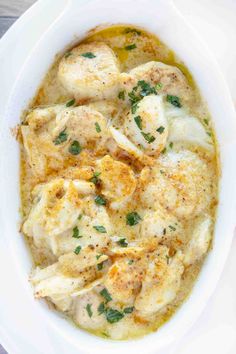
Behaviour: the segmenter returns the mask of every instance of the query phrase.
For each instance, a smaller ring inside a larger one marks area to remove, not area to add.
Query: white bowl
[[[47,322],[48,331],[57,335],[61,339],[68,342],[68,348],[73,347],[84,353],[139,353],[154,353],[170,344],[174,340],[183,335],[197,319],[214,289],[221,273],[232,241],[234,225],[234,216],[236,208],[236,193],[235,189],[236,171],[236,119],[234,110],[228,90],[216,64],[211,55],[169,0],[72,0],[66,2],[66,7],[43,35],[36,45],[19,73],[8,102],[4,118],[1,123],[1,168],[0,172],[1,204],[1,228],[7,256],[6,278],[9,282],[14,280],[8,277],[8,267],[17,267],[20,285],[15,296],[28,303],[28,311],[34,311],[35,320],[40,319]],[[96,26],[108,22],[112,24],[119,23],[126,23],[140,26],[154,33],[179,55],[189,68],[206,100],[213,119],[219,146],[222,174],[220,182],[219,204],[213,245],[213,249],[209,254],[191,295],[173,317],[156,332],[137,340],[122,342],[105,340],[93,336],[77,328],[59,314],[48,309],[44,302],[33,302],[33,294],[27,280],[31,265],[31,260],[23,238],[19,236],[18,228],[19,216],[19,147],[12,137],[10,129],[18,123],[22,110],[26,108],[30,100],[34,95],[41,81],[54,59],[55,54],[61,51],[69,44],[77,41],[85,36],[87,31]],[[41,344],[37,343],[39,349]]]

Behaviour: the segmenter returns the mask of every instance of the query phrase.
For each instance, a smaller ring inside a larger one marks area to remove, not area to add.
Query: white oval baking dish
[[[18,229],[19,213],[19,192],[18,188],[19,170],[19,157],[18,144],[14,141],[9,129],[17,124],[22,111],[36,92],[37,88],[57,53],[61,51],[69,44],[77,41],[85,35],[87,31],[101,24],[127,23],[143,27],[155,34],[179,55],[191,71],[202,93],[206,100],[213,119],[219,146],[222,174],[220,184],[219,205],[213,247],[202,270],[199,278],[189,298],[172,319],[156,332],[141,339],[123,342],[113,342],[95,337],[73,326],[69,321],[65,321],[59,314],[48,309],[44,302],[37,302],[35,312],[47,322],[49,331],[55,333],[81,353],[138,353],[154,353],[165,347],[185,333],[198,317],[215,287],[224,265],[231,243],[233,234],[236,197],[234,184],[236,179],[236,157],[234,150],[236,143],[236,117],[227,87],[211,55],[169,0],[69,0],[64,10],[43,35],[24,64],[18,76],[9,99],[5,115],[1,125],[1,168],[0,172],[2,236],[5,242],[10,266],[17,267],[22,287],[18,289],[20,294],[26,294],[26,302],[28,297],[33,295],[27,281],[28,276],[31,266],[31,260],[23,239],[19,235]]]

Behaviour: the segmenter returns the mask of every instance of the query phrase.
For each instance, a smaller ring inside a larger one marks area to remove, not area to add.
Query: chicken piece
[[[74,227],[59,235],[55,240],[53,250],[54,254],[61,255],[72,251],[79,245],[82,247],[91,246],[95,248],[97,252],[103,253],[109,246],[110,242],[110,236],[112,233],[112,225],[111,223],[105,207],[101,205],[97,205],[94,200],[94,197],[89,196],[82,199],[80,213],[77,219]]]
[[[184,262],[185,266],[191,265],[192,264],[200,259],[205,255],[209,248],[210,243],[212,236],[212,219],[208,216],[203,216],[199,218],[198,218],[194,225],[192,234],[189,242],[185,250],[184,255]]]
[[[108,259],[108,256],[104,254],[101,254],[96,251],[91,247],[87,246],[88,247],[81,248],[81,250],[78,255],[73,252],[60,256],[58,260],[58,268],[62,274],[71,277],[75,277],[80,276],[85,269],[89,267],[95,266],[101,263],[102,263]]]
[[[69,55],[64,56],[59,64],[58,75],[59,80],[67,91],[78,100],[85,99],[103,99],[112,98],[117,96],[120,72],[119,71],[119,65],[116,57],[111,48],[104,43],[100,42],[93,42],[86,44],[81,44],[71,50]]]
[[[178,152],[171,151],[161,156],[155,166],[149,169],[146,169],[141,176],[143,186],[145,186],[141,194],[141,202],[148,208],[151,204],[153,210],[160,205],[167,210],[179,218],[187,218],[196,216],[206,209],[210,202],[213,188],[211,183],[212,177],[211,171],[208,167],[207,163],[204,161],[196,154],[186,150]]]
[[[111,295],[112,299],[126,305],[132,305],[136,296],[140,290],[145,268],[144,263],[144,259],[143,261],[132,259],[132,262],[130,262],[130,258],[122,258],[124,259],[117,260],[110,268],[106,276],[104,281],[104,285],[108,291]]]
[[[70,295],[74,291],[81,288],[85,285],[85,281],[91,281],[95,276],[95,269],[90,269],[79,276],[77,278],[73,277],[69,277],[64,275],[58,271],[58,264],[54,264],[44,269],[36,268],[30,279],[31,282],[34,287],[34,293],[36,298],[49,297],[53,300],[53,297],[56,296],[56,299],[65,297]]]
[[[65,296],[57,295],[59,296],[54,295],[52,300],[52,297],[51,300],[58,310],[64,312],[68,312],[72,310],[74,301],[72,297],[70,296]]]
[[[61,105],[44,108],[39,108],[35,109],[27,115],[25,124],[21,126],[21,131],[23,139],[23,144],[26,151],[29,164],[31,167],[34,174],[38,176],[44,176],[46,170],[47,162],[47,157],[52,160],[51,166],[61,166],[61,156],[57,156],[58,147],[53,143],[50,132],[53,130],[55,118],[58,113],[63,109]]]
[[[60,178],[57,178],[48,183],[36,186],[33,191],[34,203],[28,217],[23,225],[23,231],[28,237],[33,237],[35,245],[39,247],[51,247],[51,240],[50,236],[55,236],[69,229],[74,226],[81,211],[81,202],[78,190],[76,186],[76,182],[71,181]],[[86,188],[93,190],[92,184],[83,181],[83,184],[86,184]]]
[[[72,181],[61,179],[55,179],[50,182],[45,184],[36,186],[33,192],[34,198],[34,203],[27,219],[23,225],[23,231],[27,236],[33,237],[35,246],[49,248],[55,255],[59,255],[73,251],[78,244],[82,246],[92,245],[99,250],[106,248],[109,243],[109,236],[111,232],[111,226],[109,218],[104,207],[96,204],[94,200],[95,196],[91,197],[84,197],[88,194],[94,194],[95,187],[93,183],[82,181]],[[102,225],[105,229],[104,233],[99,232],[96,227]]]
[[[63,110],[60,114],[56,116],[55,127],[53,131],[54,142],[61,132],[65,130],[69,137],[71,141],[78,140],[82,147],[87,148],[94,149],[98,143],[102,142],[102,138],[106,137],[107,131],[107,120],[102,114],[95,110],[87,106],[79,106],[72,108]]]
[[[183,112],[182,116],[178,116],[173,118],[169,121],[169,132],[168,141],[174,143],[176,148],[177,144],[182,148],[194,147],[199,146],[213,154],[214,150],[212,139],[207,133],[205,129],[198,119],[194,117],[187,115]],[[167,118],[168,116],[168,110],[167,112]]]
[[[131,142],[135,144],[137,148],[141,149],[145,154],[153,156],[158,156],[164,148],[166,144],[168,133],[168,124],[167,120],[165,116],[163,104],[161,96],[151,95],[143,98],[139,103],[136,111],[132,114],[132,110],[125,116],[124,125],[124,132],[127,137]]]
[[[140,316],[146,318],[154,314],[175,299],[180,286],[181,276],[184,270],[184,267],[182,263],[183,255],[179,251],[173,258],[169,258],[168,250],[165,246],[161,246],[156,252],[156,255],[151,259],[147,269],[146,274],[142,283],[142,287],[141,291],[136,298],[134,305]]]
[[[181,224],[176,217],[166,212],[163,208],[159,207],[156,211],[148,211],[140,224],[140,237],[144,239],[156,238],[159,242],[167,240],[171,240],[175,238],[179,235],[183,233],[183,229]]]
[[[120,109],[120,107],[117,103],[116,100],[99,100],[101,101],[97,101],[89,103],[87,106],[93,110],[97,111],[103,115],[108,121],[115,119],[119,113]]]
[[[124,88],[127,93],[130,93],[137,85],[139,81],[144,81],[156,89],[158,93],[167,94],[179,97],[181,104],[187,104],[193,97],[192,91],[184,75],[177,67],[164,64],[164,63],[155,61],[151,61],[144,64],[142,64],[133,69],[128,73],[121,73],[121,84]]]
[[[111,202],[110,207],[116,209],[124,207],[129,200],[132,196],[136,187],[136,181],[134,173],[131,168],[127,165],[121,162],[113,160],[110,156],[107,155],[97,162],[97,168],[100,173],[99,177],[101,181],[101,190],[103,195]]]
[[[21,128],[23,139],[23,144],[26,150],[29,163],[35,175],[41,177],[53,170],[57,170],[63,168],[67,160],[77,159],[82,149],[92,149],[95,151],[101,149],[108,137],[107,121],[101,113],[87,106],[67,107],[64,105],[59,105],[54,107],[42,108],[33,110],[26,118],[28,125],[23,125]]]
[[[32,237],[36,246],[50,249],[54,255],[59,255],[73,251],[79,245],[83,247],[91,245],[100,251],[107,248],[110,240],[111,228],[109,217],[104,207],[96,204],[94,200],[95,196],[88,196],[88,194],[93,194],[95,190],[94,184],[90,182],[74,180],[75,181],[66,180],[62,179],[55,179],[48,183],[36,186],[33,192],[34,198],[34,203],[27,219],[23,225],[23,231],[27,236]],[[97,226],[104,226],[102,234]]]
[[[98,310],[100,304],[102,303],[104,299],[94,291],[91,291],[77,298],[76,299],[75,309],[73,318],[76,323],[83,328],[93,330],[97,329],[101,330],[103,326],[105,326],[107,323],[105,316],[101,315]]]
[[[79,254],[72,253],[64,255],[59,258],[58,262],[43,269],[36,268],[32,274],[30,280],[34,287],[35,296],[38,298],[50,296],[53,302],[54,296],[57,301],[73,294],[74,292],[79,290],[98,277],[98,273],[96,266],[108,258],[106,255],[101,255],[89,247],[81,248]]]
[[[111,126],[109,129],[111,135],[118,146],[125,151],[130,155],[135,158],[140,159],[138,160],[142,161],[145,159],[145,156],[142,150],[136,147],[122,132],[115,128]]]

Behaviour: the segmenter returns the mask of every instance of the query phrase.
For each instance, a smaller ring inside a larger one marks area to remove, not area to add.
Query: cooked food
[[[128,27],[122,25],[94,31],[80,43],[56,59],[30,106],[23,116],[20,128],[21,166],[22,231],[32,251],[34,266],[29,278],[36,298],[43,298],[74,321],[76,325],[104,338],[119,339],[132,339],[156,330],[171,317],[189,294],[211,247],[217,203],[218,163],[216,144],[210,115],[194,81],[184,64],[157,38],[138,28]]]
[[[131,111],[126,115],[124,123],[124,129],[125,135],[137,146],[135,147],[141,148],[148,155],[154,156],[158,156],[163,149],[165,148],[168,135],[168,126],[167,119],[164,113],[163,101],[162,96],[153,95],[149,95],[142,99],[134,112]]]
[[[119,68],[119,63],[114,53],[109,46],[101,42],[91,42],[93,43],[82,44],[74,48],[62,58],[59,65],[58,72],[58,77],[65,89],[74,97],[78,100],[85,99],[92,99],[96,100],[101,99],[114,98],[118,92]]]
[[[193,93],[184,75],[177,67],[164,64],[164,63],[156,61],[151,61],[144,64],[138,66],[126,73],[121,73],[121,80],[124,88],[127,93],[132,92],[134,88],[140,85],[140,81],[151,86],[153,90],[158,90],[159,93],[167,94],[172,96],[176,96],[180,98],[181,102],[187,103],[192,97]]]

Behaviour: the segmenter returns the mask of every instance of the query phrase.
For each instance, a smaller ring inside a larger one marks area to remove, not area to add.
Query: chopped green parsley
[[[69,152],[73,155],[77,155],[81,152],[82,148],[80,144],[77,140],[74,140],[71,144],[69,148]]]
[[[118,98],[122,100],[125,100],[125,91],[120,91],[118,94]]]
[[[134,307],[128,307],[123,310],[123,311],[125,314],[129,314],[133,312],[134,311]]]
[[[54,141],[55,146],[56,145],[59,145],[67,140],[68,136],[68,134],[66,132],[66,128],[61,132],[60,133],[56,138]]]
[[[96,57],[96,55],[95,55],[91,52],[87,52],[82,54],[81,55],[81,56],[87,58],[92,59]]]
[[[132,213],[128,213],[126,216],[126,224],[132,226],[136,225],[137,224],[138,224],[141,219],[141,218],[137,212],[130,212]]]
[[[86,306],[86,310],[88,314],[89,317],[91,318],[93,314],[91,307],[92,305],[91,304],[87,304]]]
[[[105,313],[107,321],[112,324],[113,323],[115,323],[121,320],[124,316],[125,315],[121,312],[115,309],[109,308],[108,308]]]
[[[77,256],[79,254],[81,250],[81,246],[77,246],[74,251],[74,252]]]
[[[94,229],[100,233],[107,233],[106,228],[104,226],[100,225],[95,225],[97,226],[93,226]]]
[[[147,133],[141,132],[141,133],[146,141],[149,143],[147,144],[150,144],[155,141],[156,138],[149,133]]]
[[[135,117],[134,116],[134,120],[139,129],[142,130],[142,120],[140,116],[139,115]]]
[[[66,103],[66,107],[69,107],[74,105],[75,103],[75,99],[72,99]]]
[[[162,134],[164,132],[165,128],[162,126],[160,126],[157,130],[158,133]]]
[[[89,181],[95,184],[96,186],[100,181],[101,180],[97,177],[99,177],[101,173],[99,172],[94,172],[93,177],[91,177]]]
[[[96,122],[95,124],[95,128],[98,133],[102,132],[101,131],[101,128],[99,124],[99,123]]]
[[[116,242],[118,243],[117,244],[121,246],[122,247],[127,247],[128,245],[127,240],[126,242],[126,238],[122,238]]]
[[[112,298],[110,294],[106,288],[104,288],[104,289],[100,291],[100,295],[106,300],[106,304],[107,303],[112,300]]]
[[[136,48],[137,48],[136,44],[133,44],[125,46],[125,50],[126,50],[130,51]]]
[[[80,235],[79,234],[79,230],[77,226],[76,225],[73,229],[73,233],[72,237],[75,238],[76,238],[78,239],[83,237]]]
[[[176,107],[181,108],[182,106],[180,102],[180,98],[176,96],[171,95],[167,95],[167,101]]]
[[[106,201],[105,198],[101,197],[103,196],[97,195],[94,200],[95,200],[95,203],[99,205],[106,205]]]

